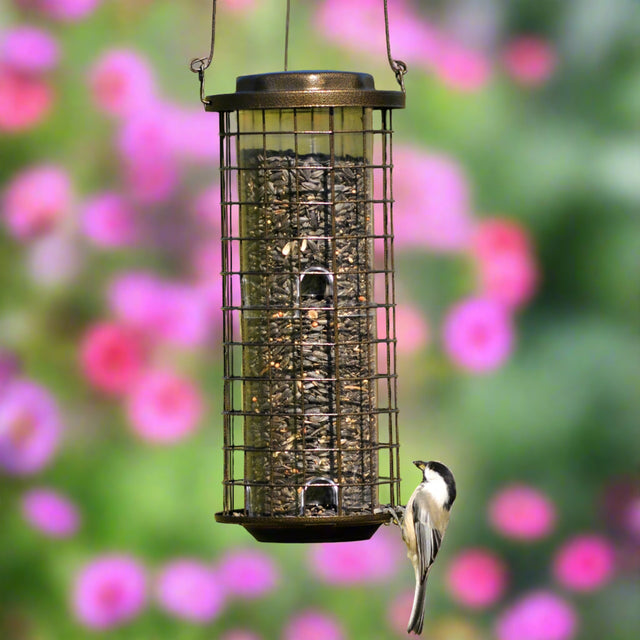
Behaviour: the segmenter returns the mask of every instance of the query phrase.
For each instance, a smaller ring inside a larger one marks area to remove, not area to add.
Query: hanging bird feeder
[[[379,91],[369,74],[331,71],[287,71],[287,45],[284,72],[237,77],[236,93],[205,96],[204,72],[212,60],[215,29],[215,1],[210,57],[194,60],[191,69],[199,74],[204,109],[219,113],[222,210],[224,389],[224,501],[217,522],[242,524],[259,541],[282,542],[344,541],[369,538],[390,517],[381,505],[395,507],[400,501],[395,359],[395,306],[392,215],[392,110],[404,107],[404,63],[388,58],[403,91]],[[388,20],[385,0],[384,14],[388,44]]]

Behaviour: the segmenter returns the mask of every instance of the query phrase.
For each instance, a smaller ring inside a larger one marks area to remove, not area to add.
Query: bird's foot
[[[401,526],[402,521],[404,518],[405,508],[401,506],[395,506],[385,505],[380,511],[383,513],[388,513],[391,517],[391,521],[384,524],[388,525],[392,523],[398,526]]]

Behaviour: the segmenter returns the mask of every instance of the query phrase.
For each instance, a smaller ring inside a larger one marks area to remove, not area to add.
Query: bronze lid
[[[236,93],[207,96],[206,111],[233,111],[238,110],[325,107],[348,107],[401,108],[405,107],[405,94],[397,91],[379,91],[375,89],[374,80],[371,75],[364,73],[329,71],[294,71],[252,75],[237,77]]]

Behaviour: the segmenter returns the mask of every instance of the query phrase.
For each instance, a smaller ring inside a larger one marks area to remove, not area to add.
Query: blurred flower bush
[[[208,47],[209,3],[123,0],[9,0],[0,9],[0,622],[2,640],[85,638],[102,629],[104,637],[245,640],[376,640],[403,636],[412,598],[412,574],[396,529],[384,528],[370,542],[302,547],[259,546],[243,530],[213,524],[221,499],[220,247],[217,118],[200,110],[196,84],[185,63]],[[640,370],[638,248],[640,238],[637,119],[640,108],[640,6],[628,0],[576,0],[570,3],[389,0],[393,54],[409,63],[408,109],[396,117],[395,170],[400,405],[404,500],[419,479],[409,463],[416,456],[446,460],[456,473],[460,490],[450,532],[430,579],[425,636],[436,640],[514,640],[629,639],[639,634],[640,507],[638,415]],[[373,72],[380,87],[394,86],[386,61],[381,0],[321,0],[294,4],[291,59],[295,67],[352,69]],[[220,0],[216,58],[207,78],[210,92],[231,90],[235,75],[279,70],[281,65],[284,3],[276,0]]]

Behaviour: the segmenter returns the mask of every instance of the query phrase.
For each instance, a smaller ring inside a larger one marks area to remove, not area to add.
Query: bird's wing
[[[423,582],[426,578],[427,572],[429,568],[434,561],[440,547],[442,539],[442,535],[433,525],[432,519],[427,506],[424,501],[416,500],[413,505],[413,511],[414,525],[416,536],[416,544],[418,553],[420,576]]]

